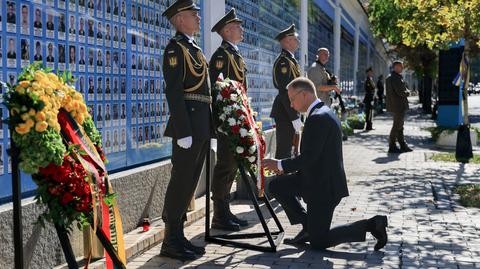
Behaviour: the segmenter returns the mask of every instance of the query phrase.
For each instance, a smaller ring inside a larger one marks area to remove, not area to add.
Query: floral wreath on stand
[[[44,69],[39,62],[26,67],[18,78],[19,82],[15,85],[7,85],[8,89],[4,96],[5,104],[11,114],[7,121],[12,131],[12,138],[19,150],[19,168],[26,173],[31,174],[33,179],[38,186],[36,199],[38,203],[47,205],[48,209],[39,216],[38,222],[43,225],[47,221],[57,224],[71,232],[74,221],[81,228],[92,225],[96,226],[96,205],[102,201],[111,206],[114,200],[114,194],[110,193],[105,182],[105,169],[100,167],[93,169],[91,165],[86,165],[86,159],[90,158],[82,146],[66,139],[63,120],[67,120],[80,130],[86,135],[82,140],[91,146],[89,152],[95,151],[96,156],[102,161],[101,167],[107,161],[102,150],[101,135],[95,126],[82,95],[71,85],[73,78],[69,72],[64,72],[61,76],[51,73],[51,69]]]
[[[263,196],[264,188],[264,170],[261,162],[265,155],[266,149],[266,145],[261,128],[256,122],[254,117],[254,113],[252,109],[243,84],[237,81],[226,79],[215,82],[215,89],[216,100],[214,103],[214,109],[216,113],[218,122],[218,131],[229,137],[230,147],[239,165],[243,166],[246,171],[257,171],[257,188],[259,192],[259,196]]]

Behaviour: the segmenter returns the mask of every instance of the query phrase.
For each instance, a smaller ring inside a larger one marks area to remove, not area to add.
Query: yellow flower
[[[25,90],[22,86],[18,85],[15,89],[18,93],[23,94],[25,93]]]
[[[35,116],[35,119],[38,121],[45,121],[46,119],[46,114],[43,112],[37,112]]]
[[[77,114],[75,118],[75,119],[80,125],[83,124],[84,118],[85,117],[81,114]]]
[[[47,76],[50,80],[57,82],[59,81],[58,76],[53,73],[48,73]]]
[[[79,108],[78,108],[81,113],[86,113],[87,111],[87,107],[84,103],[80,103],[82,104],[79,104]]]
[[[32,119],[28,119],[25,124],[30,128],[34,126],[35,124],[35,123]]]
[[[28,113],[30,116],[35,116],[36,112],[33,108],[31,108]]]
[[[20,124],[16,127],[15,126],[15,130],[17,133],[22,135],[28,133],[30,130],[30,126],[29,128],[26,124],[22,123]]]
[[[35,72],[34,79],[37,81],[48,80],[47,76],[43,71],[39,70]]]
[[[75,91],[74,98],[75,100],[82,101],[83,99],[83,97],[80,93],[76,92]]]
[[[38,132],[44,132],[47,128],[48,127],[48,123],[44,121],[39,121],[41,122],[37,122],[35,126],[35,130]]]
[[[67,112],[71,112],[73,109],[72,104],[71,103],[67,103],[64,107]]]
[[[30,85],[30,81],[24,80],[20,82],[19,81],[19,86],[22,86],[20,87],[26,88]]]
[[[21,115],[21,117],[23,121],[27,121],[30,117],[31,116],[27,113],[25,113]]]

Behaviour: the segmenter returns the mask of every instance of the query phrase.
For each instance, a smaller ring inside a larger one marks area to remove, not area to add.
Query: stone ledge
[[[161,219],[152,221],[149,232],[143,232],[141,226],[124,235],[126,257],[128,262],[157,245],[163,242],[165,225]],[[205,196],[201,196],[195,200],[196,209],[187,213],[187,219],[185,223],[185,227],[189,226],[193,223],[205,217]],[[96,269],[106,269],[105,258],[89,263],[89,268]],[[85,263],[83,258],[78,258],[77,262],[80,266],[84,266]],[[69,269],[65,263],[61,265],[54,268],[55,269]],[[209,208],[213,208],[213,202]]]

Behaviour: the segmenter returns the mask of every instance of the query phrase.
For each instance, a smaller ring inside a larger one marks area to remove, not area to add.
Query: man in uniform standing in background
[[[373,71],[372,67],[369,67],[366,71],[367,77],[365,83],[365,94],[363,102],[364,103],[366,118],[366,126],[365,130],[368,131],[373,130],[372,124],[373,112],[373,104],[374,98],[376,91],[375,83],[373,79]]]
[[[319,48],[317,51],[317,58],[315,62],[311,66],[308,71],[307,77],[313,82],[316,88],[317,97],[324,102],[324,104],[330,107],[332,102],[330,95],[330,92],[333,90],[340,94],[340,89],[337,85],[336,77],[326,69],[326,65],[328,62],[330,54],[328,48]]]
[[[247,86],[246,72],[247,73],[245,62],[237,46],[243,39],[243,35],[242,20],[237,17],[233,7],[229,12],[216,23],[212,29],[212,32],[217,32],[222,38],[221,46],[214,53],[210,61],[209,68],[211,85],[215,85],[217,78],[221,75],[226,79],[234,80],[243,83],[246,90]],[[212,228],[225,230],[236,231],[240,230],[240,227],[247,226],[248,222],[237,217],[230,211],[230,190],[236,175],[237,165],[233,152],[230,145],[230,140],[225,134],[219,133],[218,138],[218,143],[217,162],[214,170],[212,184],[212,198],[214,205],[214,210],[212,222]],[[212,99],[216,101],[216,95]],[[215,114],[220,111],[214,111]]]
[[[166,47],[164,52],[163,71],[166,86],[165,91],[170,113],[170,117],[164,135],[172,138],[172,165],[171,178],[167,188],[162,218],[165,223],[165,236],[160,255],[181,260],[191,260],[205,253],[205,249],[194,245],[185,238],[183,230],[187,208],[194,194],[203,165],[213,131],[211,119],[211,99],[210,84],[206,59],[201,49],[192,36],[200,31],[200,17],[198,13],[200,9],[192,0],[178,0],[165,10],[163,14],[173,25],[177,32]],[[185,165],[189,166],[186,170]]]
[[[275,158],[280,159],[292,157],[292,145],[296,154],[298,154],[299,133],[302,125],[299,114],[291,107],[287,92],[286,86],[294,79],[300,76],[300,67],[293,53],[298,49],[299,44],[298,35],[296,32],[294,23],[291,26],[279,33],[276,37],[282,47],[282,51],[275,61],[273,68],[273,82],[275,87],[279,91],[273,103],[270,116],[274,119],[276,126],[276,149]]]

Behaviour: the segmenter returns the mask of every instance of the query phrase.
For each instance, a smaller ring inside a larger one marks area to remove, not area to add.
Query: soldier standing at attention
[[[171,178],[167,188],[162,218],[165,223],[165,235],[160,255],[181,260],[191,260],[205,253],[205,249],[194,245],[184,237],[183,227],[187,209],[196,188],[208,148],[209,142],[214,130],[211,121],[211,99],[210,84],[206,59],[201,49],[193,38],[193,34],[200,32],[200,17],[198,13],[199,9],[192,0],[178,0],[165,10],[163,14],[172,24],[178,32],[174,35],[164,50],[163,72],[166,85],[165,92],[170,111],[170,115],[164,135],[172,138],[172,163]]]
[[[229,203],[230,199],[230,190],[236,175],[237,168],[237,164],[231,147],[229,138],[224,134],[218,134],[218,145],[217,162],[214,170],[212,184],[212,198],[214,205],[214,212],[212,222],[212,228],[225,230],[236,231],[240,230],[240,226],[248,226],[248,222],[237,217],[231,212]],[[237,17],[233,8],[213,26],[212,32],[217,32],[223,39],[221,46],[214,53],[210,61],[209,67],[211,83],[213,86],[221,73],[226,80],[228,78],[242,83],[246,86],[247,82],[246,77],[246,67],[245,62],[238,49],[237,44],[243,40],[243,35],[242,20]]]
[[[298,154],[299,133],[302,125],[299,115],[290,105],[290,101],[288,97],[286,86],[294,79],[300,76],[300,67],[294,56],[294,52],[298,49],[299,44],[298,35],[295,30],[295,26],[293,23],[290,27],[280,32],[276,37],[282,47],[282,51],[275,61],[273,68],[273,82],[275,87],[279,91],[274,101],[270,116],[275,120],[276,128],[276,148],[275,159],[291,158],[292,146],[294,146],[295,154]]]
[[[374,83],[373,76],[373,71],[372,67],[369,67],[366,71],[367,77],[365,83],[365,94],[363,102],[364,103],[366,118],[366,131],[374,130],[373,129],[372,125],[373,111],[373,103],[376,90],[375,81]]]

